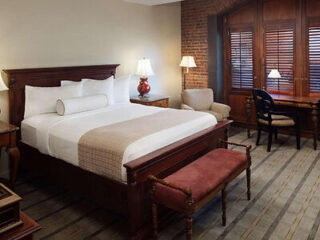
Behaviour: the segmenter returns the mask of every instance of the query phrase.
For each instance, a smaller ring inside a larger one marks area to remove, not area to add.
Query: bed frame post
[[[127,205],[129,229],[130,239],[133,240],[141,239],[145,236],[144,229],[142,229],[142,228],[145,222],[144,220],[143,209],[144,207],[143,202],[145,203],[142,198],[140,197],[145,195],[144,194],[142,183],[137,183],[136,178],[136,173],[131,171],[127,171],[127,185],[128,183],[127,196],[128,200]]]

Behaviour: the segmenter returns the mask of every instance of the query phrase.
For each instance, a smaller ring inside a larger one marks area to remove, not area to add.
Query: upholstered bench
[[[251,146],[233,143],[220,140],[220,144],[226,148],[219,148],[215,149],[174,173],[163,179],[156,178],[155,176],[149,176],[151,183],[151,190],[150,190],[152,202],[153,228],[154,239],[157,239],[158,232],[157,228],[157,203],[174,210],[185,214],[187,222],[187,239],[191,239],[192,231],[192,214],[203,206],[219,192],[222,191],[222,225],[226,225],[226,185],[246,169],[247,179],[247,197],[250,201],[250,171],[251,161],[250,152]],[[246,153],[227,149],[229,144],[232,145],[241,146],[246,148]]]

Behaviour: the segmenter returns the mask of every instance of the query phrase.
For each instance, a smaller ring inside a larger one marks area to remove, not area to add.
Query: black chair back
[[[259,89],[253,89],[252,91],[257,114],[257,118],[259,118],[267,120],[270,118],[265,115],[267,113],[269,116],[269,112],[274,110],[274,101],[270,94],[263,90]]]

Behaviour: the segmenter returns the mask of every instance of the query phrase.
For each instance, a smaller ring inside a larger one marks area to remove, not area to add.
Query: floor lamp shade
[[[182,60],[180,64],[180,67],[184,67],[189,68],[197,67],[195,62],[194,57],[190,56],[183,56]]]
[[[186,73],[189,73],[189,68],[193,68],[198,66],[196,64],[193,56],[183,56],[182,60],[180,64],[180,67],[182,67],[186,68],[186,72],[184,74],[184,89],[186,89]]]

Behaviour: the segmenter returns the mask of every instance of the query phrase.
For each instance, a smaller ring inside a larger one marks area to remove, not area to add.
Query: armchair
[[[200,111],[209,113],[215,116],[217,120],[217,121],[221,121],[226,120],[229,116],[230,110],[231,110],[230,106],[223,104],[214,102],[214,97],[213,90],[209,88],[203,88],[199,89],[187,89],[182,92],[182,100],[181,109],[188,110]]]

